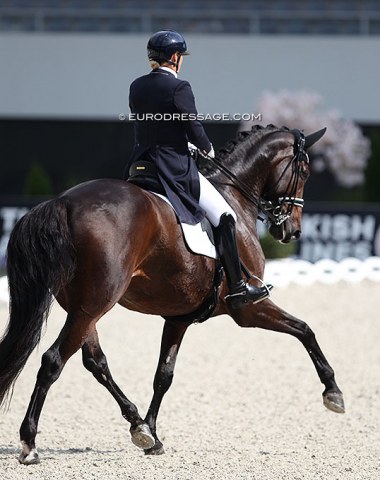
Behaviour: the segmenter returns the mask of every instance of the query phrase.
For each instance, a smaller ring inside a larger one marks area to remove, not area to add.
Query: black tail
[[[24,366],[31,353],[38,343],[41,337],[41,332],[44,322],[47,318],[54,295],[72,278],[75,268],[75,252],[71,239],[67,219],[67,213],[66,202],[64,198],[58,198],[38,205],[20,219],[12,231],[8,245],[7,270],[10,294],[10,316],[8,326],[0,344],[0,406],[4,402],[10,392],[14,383]]]

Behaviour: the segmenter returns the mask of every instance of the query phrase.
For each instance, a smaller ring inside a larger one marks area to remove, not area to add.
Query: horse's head
[[[304,204],[303,195],[304,186],[310,174],[309,158],[306,150],[324,135],[326,128],[305,137],[301,131],[297,130],[278,132],[285,146],[280,150],[276,147],[263,191],[261,195],[260,208],[266,213],[271,235],[277,240],[284,243],[299,239],[301,234],[301,224],[302,208]]]
[[[202,172],[211,180],[220,185],[230,185],[241,194],[240,203],[244,199],[248,201],[243,207],[245,211],[249,211],[249,205],[253,205],[266,214],[270,232],[275,239],[285,243],[298,239],[301,234],[301,222],[302,208],[304,203],[303,196],[304,185],[310,173],[309,159],[307,153],[307,149],[319,140],[327,129],[320,130],[305,137],[301,131],[275,127],[271,125],[264,127],[256,125],[249,131],[242,131],[219,152],[218,157],[201,168]]]

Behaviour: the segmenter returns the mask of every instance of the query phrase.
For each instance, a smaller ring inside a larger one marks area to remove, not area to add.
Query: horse
[[[13,385],[39,340],[54,297],[68,314],[58,338],[43,355],[31,399],[20,428],[21,451],[19,461],[24,464],[39,463],[39,457],[35,441],[39,419],[47,393],[72,355],[81,349],[84,367],[107,389],[119,405],[122,415],[130,424],[132,442],[150,455],[165,453],[156,430],[156,421],[161,403],[172,382],[176,360],[184,335],[192,323],[191,314],[212,294],[217,263],[215,259],[191,253],[184,242],[180,226],[174,211],[162,198],[130,182],[116,179],[97,179],[80,184],[30,210],[14,227],[8,245],[7,269],[10,295],[10,314],[8,324],[0,344],[0,403],[6,405],[10,400]],[[201,170],[227,200],[237,214],[239,253],[246,271],[253,271],[258,277],[250,280],[258,284],[264,273],[265,259],[260,243],[256,224],[260,212],[265,211],[270,225],[269,231],[276,240],[286,243],[300,238],[304,185],[311,171],[307,149],[321,137],[325,130],[304,136],[300,131],[269,125],[240,133],[221,150],[213,163],[203,166]],[[153,383],[153,395],[145,418],[141,417],[137,408],[121,390],[113,379],[99,341],[96,325],[98,320],[117,303],[130,310],[165,317],[158,364]],[[227,314],[241,327],[255,327],[289,334],[299,339],[307,351],[324,386],[323,404],[336,413],[344,413],[343,395],[335,380],[335,375],[318,344],[313,331],[305,322],[282,310],[269,297],[257,304],[248,303],[234,310],[226,303],[227,285],[224,277],[217,291],[217,302],[211,316]]]

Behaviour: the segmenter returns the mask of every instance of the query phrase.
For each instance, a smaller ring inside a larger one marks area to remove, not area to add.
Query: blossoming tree
[[[321,108],[323,101],[322,97],[316,92],[304,90],[294,92],[286,90],[282,90],[276,93],[268,91],[263,92],[259,100],[256,111],[261,113],[263,123],[302,129],[307,134],[327,126],[327,131],[323,138],[311,148],[310,152],[313,157],[313,166],[317,171],[330,170],[339,186],[350,188],[361,185],[364,181],[364,173],[370,153],[370,142],[368,138],[364,137],[360,129],[353,121],[342,118],[336,110],[323,111]],[[249,130],[255,121],[242,121],[239,130]]]

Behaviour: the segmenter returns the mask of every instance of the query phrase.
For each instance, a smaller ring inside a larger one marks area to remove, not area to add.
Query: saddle
[[[140,160],[132,164],[129,170],[129,178],[126,180],[146,190],[163,195],[166,195],[163,187],[158,177],[157,169],[155,165],[151,162],[146,160]]]

